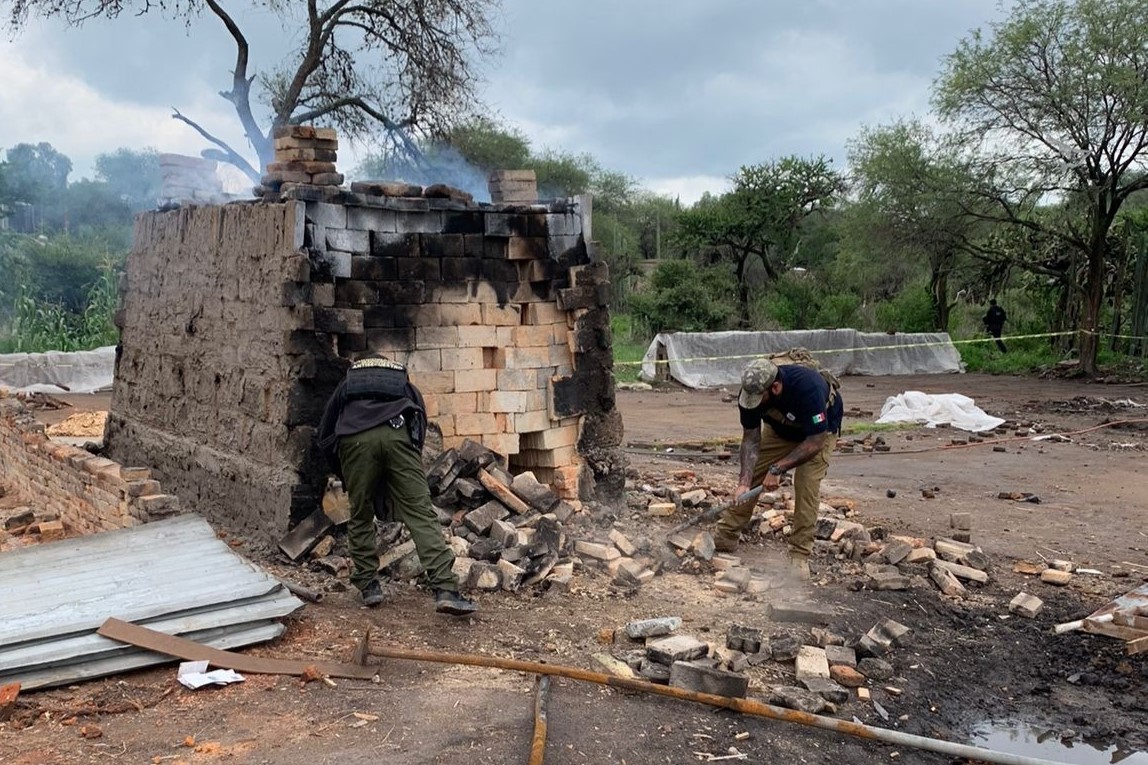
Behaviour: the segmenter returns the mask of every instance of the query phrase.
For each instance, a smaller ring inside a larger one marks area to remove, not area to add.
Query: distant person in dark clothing
[[[1008,351],[1001,338],[1003,326],[1007,319],[1007,315],[1004,309],[998,306],[996,299],[990,299],[989,303],[990,307],[984,317],[983,322],[986,329],[996,340],[997,347],[1004,353]]]
[[[387,358],[368,358],[355,362],[328,402],[318,432],[319,446],[344,482],[349,497],[352,512],[348,524],[348,543],[354,570],[351,579],[366,606],[377,606],[385,600],[377,575],[379,561],[376,548],[375,495],[385,490],[397,517],[407,526],[429,583],[435,592],[435,611],[456,615],[474,614],[478,606],[458,593],[459,582],[452,569],[455,557],[447,545],[431,505],[429,489],[420,456],[426,430],[426,407],[420,391],[409,381],[405,367]]]

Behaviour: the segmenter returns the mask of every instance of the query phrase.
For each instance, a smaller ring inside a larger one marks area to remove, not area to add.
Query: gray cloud
[[[942,57],[970,30],[998,16],[997,0],[674,0],[592,0],[567,4],[522,0],[502,0],[503,56],[482,66],[487,75],[483,100],[530,135],[536,146],[591,153],[606,166],[644,179],[729,176],[739,166],[786,154],[826,154],[843,161],[846,142],[862,126],[928,110],[929,89]],[[126,17],[113,22],[95,21],[75,30],[52,23],[36,24],[15,42],[21,61],[83,82],[109,101],[156,109],[170,106],[208,108],[214,123],[227,118],[227,105],[214,93],[228,86],[234,51],[230,38],[212,17],[182,22]],[[289,51],[292,36],[262,10],[235,12],[250,39],[256,65],[276,64]],[[27,109],[46,109],[68,120],[68,104],[27,104]],[[114,126],[108,125],[106,151],[116,147]]]

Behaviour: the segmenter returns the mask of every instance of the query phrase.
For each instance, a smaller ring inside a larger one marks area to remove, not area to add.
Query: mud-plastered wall
[[[288,418],[294,388],[316,368],[315,349],[308,343],[298,346],[298,332],[306,338],[312,327],[311,306],[295,302],[284,290],[309,278],[309,260],[296,243],[297,205],[259,204],[193,207],[138,216],[133,247],[127,260],[118,322],[122,333],[105,443],[108,456],[122,463],[152,466],[157,477],[191,509],[237,531],[273,537],[287,528],[293,507],[314,499],[294,496],[300,482],[298,469],[310,446],[314,429]]]

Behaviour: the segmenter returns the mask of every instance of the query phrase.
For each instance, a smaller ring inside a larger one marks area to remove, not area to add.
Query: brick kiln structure
[[[564,498],[615,502],[622,493],[621,418],[614,406],[607,269],[588,256],[589,211],[579,199],[517,206],[476,204],[452,188],[354,183],[352,190],[264,179],[263,201],[148,213],[138,217],[126,274],[113,400],[106,436],[108,456],[124,464],[147,464],[183,504],[234,530],[276,539],[320,504],[327,469],[315,455],[314,434],[323,406],[354,354],[375,350],[405,363],[427,399],[430,419],[448,448],[470,438],[506,456],[512,473],[529,470]]]

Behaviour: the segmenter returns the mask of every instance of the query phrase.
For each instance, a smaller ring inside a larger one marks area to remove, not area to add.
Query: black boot
[[[436,591],[435,602],[435,608],[436,612],[449,614],[457,616],[463,616],[475,613],[478,609],[477,605],[457,592],[441,589]]]
[[[375,607],[383,603],[385,598],[378,579],[373,579],[367,586],[360,591],[360,596],[363,604],[369,607]]]

